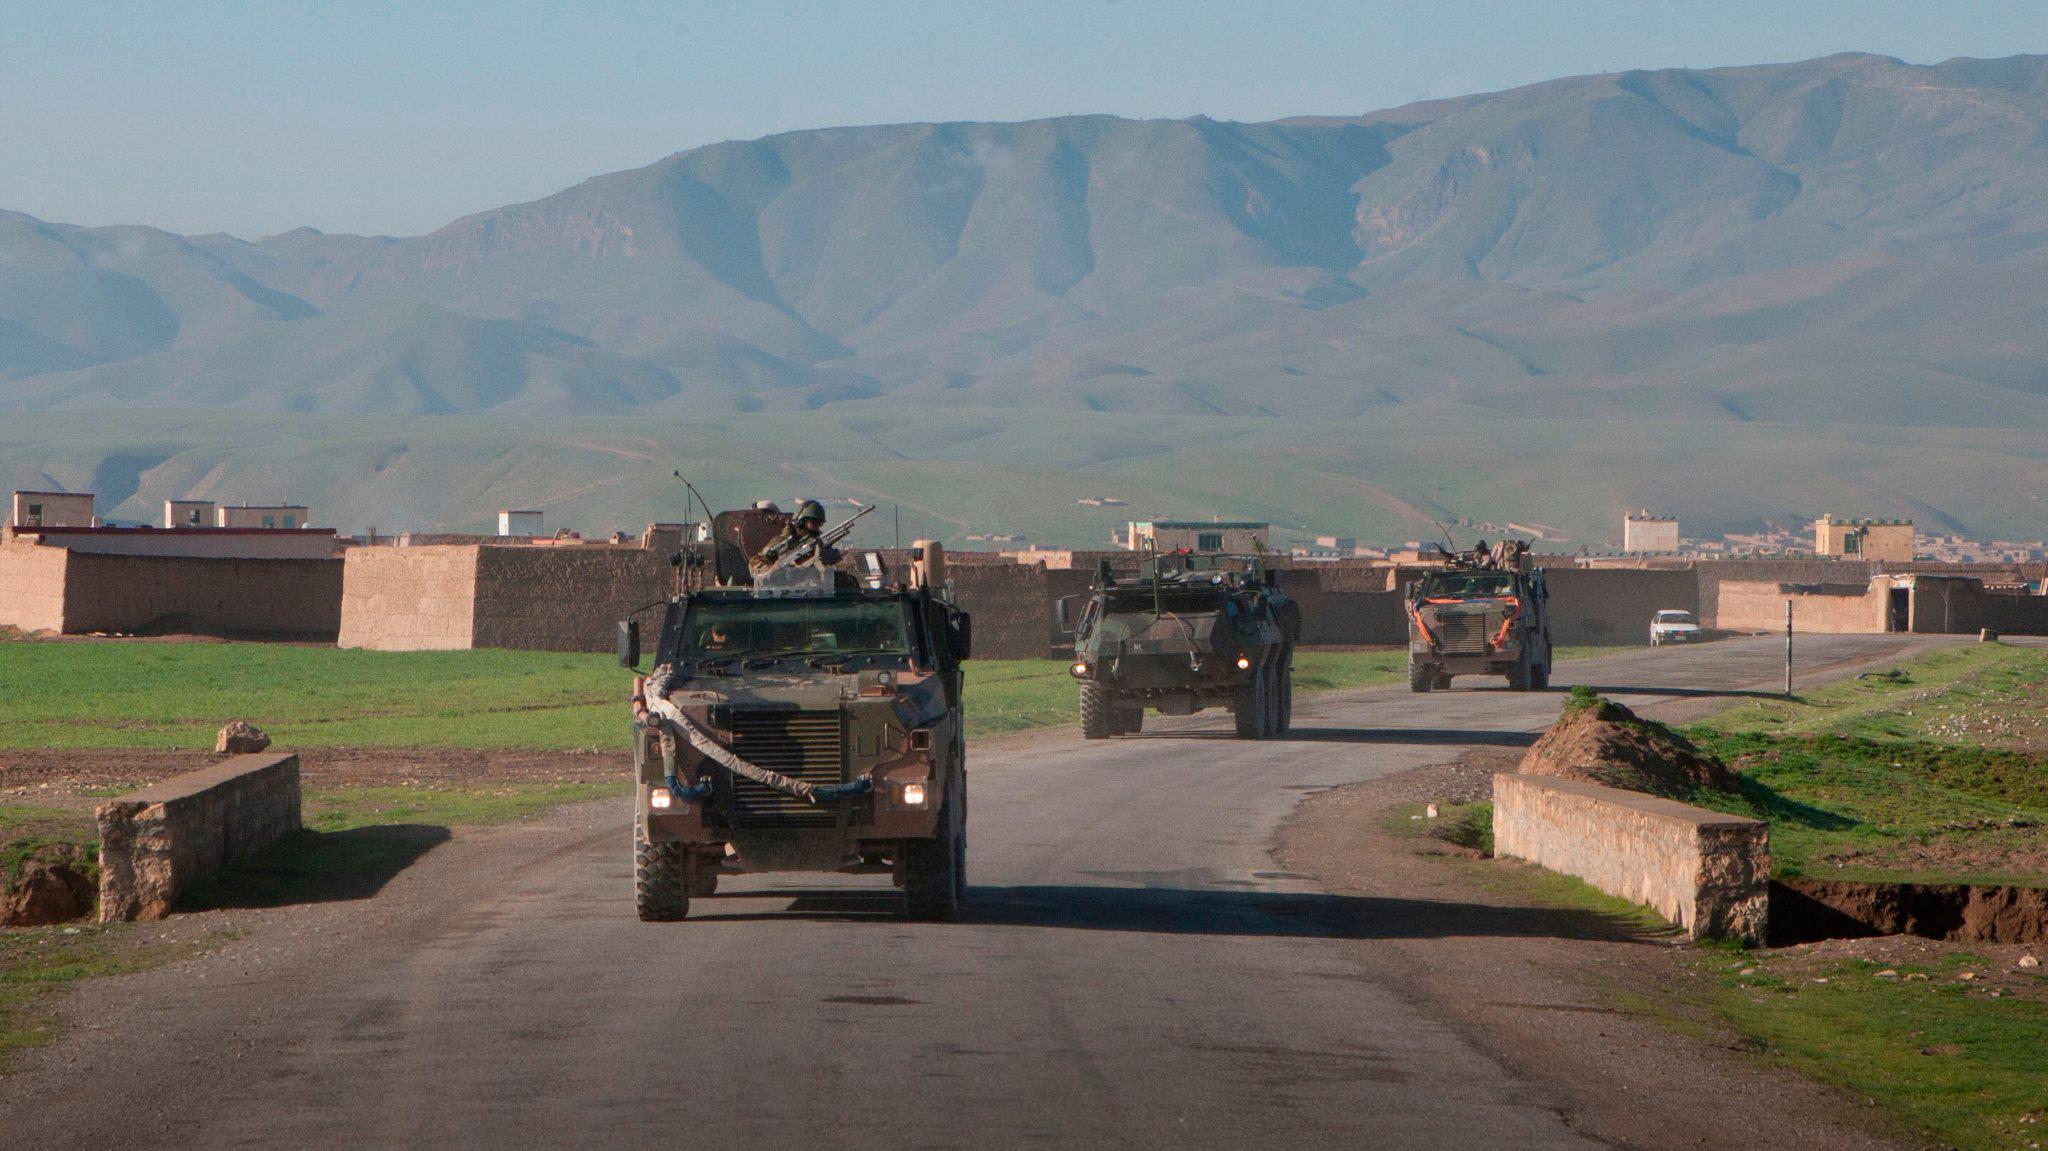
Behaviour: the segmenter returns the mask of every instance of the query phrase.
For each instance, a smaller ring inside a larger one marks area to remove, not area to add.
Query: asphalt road
[[[887,883],[870,878],[772,877],[732,880],[681,924],[641,925],[631,913],[627,817],[608,804],[573,809],[539,826],[457,839],[396,876],[375,899],[265,912],[243,942],[182,968],[84,984],[74,998],[74,1032],[0,1085],[0,1128],[14,1147],[94,1144],[501,1147],[683,1143],[706,1147],[1275,1146],[1588,1146],[1542,1089],[1495,1062],[1376,963],[1374,940],[1467,934],[1473,922],[1450,903],[1328,896],[1276,869],[1268,853],[1276,829],[1303,793],[1451,759],[1473,744],[1521,744],[1556,716],[1558,696],[1485,688],[1419,696],[1385,690],[1298,699],[1295,730],[1287,740],[1248,744],[1225,737],[1227,714],[1158,722],[1144,736],[1085,744],[1070,730],[1013,738],[970,751],[972,908],[960,923],[898,923]],[[1776,640],[1736,640],[1689,649],[1647,650],[1558,668],[1558,683],[1595,682],[1632,706],[1771,683],[1783,650]],[[1802,639],[1812,665],[1880,657],[1900,642],[1880,636]]]

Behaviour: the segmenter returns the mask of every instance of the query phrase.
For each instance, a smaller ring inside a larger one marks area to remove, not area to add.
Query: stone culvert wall
[[[1495,775],[1493,824],[1496,856],[1523,859],[1584,880],[1605,893],[1650,906],[1694,937],[1732,938],[1759,945],[1766,941],[1769,900],[1768,829],[1761,821],[1718,813],[1643,794],[1571,780],[1503,773]]]
[[[102,867],[98,918],[101,922],[164,918],[194,881],[301,828],[300,766],[296,754],[239,756],[201,770],[180,775],[100,805],[97,812]]]

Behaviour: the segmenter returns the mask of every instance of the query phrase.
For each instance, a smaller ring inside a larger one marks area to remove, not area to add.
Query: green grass
[[[1774,875],[1881,881],[2041,884],[2040,828],[2048,823],[2048,752],[2032,741],[2048,705],[2048,650],[1995,645],[1941,648],[1866,679],[1840,681],[1791,701],[1752,701],[1727,710],[1687,729],[1693,741],[1741,771],[1740,796],[1701,794],[1687,798],[1704,806],[1765,818],[1771,825]],[[1986,726],[2004,734],[2013,747],[1983,747]]]
[[[0,696],[9,702],[0,718],[0,747],[210,749],[219,726],[231,719],[247,719],[285,747],[433,747],[568,749],[625,747],[627,675],[607,656],[514,651],[384,652],[270,644],[0,642]]]
[[[2039,982],[1993,999],[1979,983],[1956,979],[1963,971],[1986,972],[1984,960],[1968,953],[1950,953],[1929,964],[1885,968],[1861,958],[1793,968],[1795,957],[1753,953],[1732,958],[1724,949],[1702,949],[1693,960],[1703,978],[1695,1001],[1760,1045],[1769,1058],[1867,1099],[1947,1146],[1971,1149],[2025,1147],[2041,1138],[2048,1121],[2048,991]]]
[[[279,747],[508,748],[542,750],[617,749],[625,747],[627,678],[609,656],[497,650],[385,652],[254,643],[0,643],[0,692],[10,704],[0,716],[0,747],[206,749],[227,719],[244,718],[269,734]],[[1063,660],[980,660],[965,665],[970,736],[1073,723],[1077,710],[1075,687]],[[1306,692],[1399,682],[1406,657],[1399,651],[1301,653],[1297,658],[1297,687]]]
[[[82,854],[85,874],[95,880],[98,846],[97,829],[90,814],[67,809],[0,804],[0,888],[17,881],[26,862],[56,847],[75,857]]]

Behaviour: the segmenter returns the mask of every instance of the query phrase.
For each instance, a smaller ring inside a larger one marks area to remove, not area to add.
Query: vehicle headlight
[[[1085,661],[1076,661],[1071,668],[1071,673],[1077,677],[1084,677],[1088,674],[1089,666]]]
[[[907,783],[901,786],[901,799],[904,806],[920,808],[925,806],[927,802],[926,786],[922,783]]]
[[[649,806],[654,809],[666,809],[671,807],[674,801],[673,795],[664,786],[650,791],[649,796]]]
[[[1241,670],[1247,670],[1251,667],[1251,662],[1248,657],[1240,655],[1236,661],[1236,667]]]

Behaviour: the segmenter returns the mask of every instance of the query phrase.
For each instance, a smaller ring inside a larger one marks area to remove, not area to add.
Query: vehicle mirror
[[[638,620],[624,620],[617,623],[617,652],[620,666],[630,669],[636,668],[640,662],[640,633]]]
[[[949,639],[953,657],[957,660],[965,660],[970,658],[972,643],[972,616],[964,612],[955,613],[951,622]]]
[[[1056,623],[1061,634],[1072,634],[1074,630],[1072,618],[1072,600],[1076,597],[1066,596],[1056,600],[1054,606],[1054,612]]]

